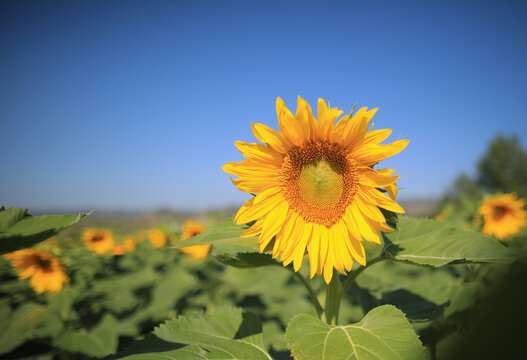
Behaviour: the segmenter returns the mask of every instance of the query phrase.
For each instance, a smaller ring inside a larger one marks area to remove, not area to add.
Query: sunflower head
[[[130,252],[134,250],[135,250],[136,244],[133,237],[131,236],[126,236],[122,244],[123,247],[126,252]]]
[[[354,260],[363,265],[366,261],[362,240],[381,244],[377,231],[393,231],[385,223],[385,218],[379,208],[401,213],[405,212],[394,200],[397,193],[395,170],[387,169],[374,170],[373,165],[403,150],[408,145],[408,140],[398,140],[389,144],[379,144],[391,134],[389,129],[371,130],[370,122],[377,109],[368,110],[365,106],[354,114],[341,116],[343,112],[335,108],[329,108],[323,99],[318,99],[317,120],[306,101],[299,97],[295,116],[287,108],[279,97],[276,106],[280,133],[262,124],[252,124],[253,134],[262,143],[247,143],[236,140],[235,145],[245,157],[245,161],[228,163],[222,167],[225,171],[239,178],[231,180],[243,192],[258,194],[244,204],[235,217],[235,223],[242,224],[257,220],[242,236],[259,236],[260,252],[272,244],[273,259],[279,256],[285,267],[292,262],[296,272],[300,269],[306,250],[309,256],[311,277],[315,274],[323,275],[327,283],[331,280],[334,268],[344,274],[351,269]]]
[[[34,249],[24,249],[4,255],[5,258],[11,261],[14,268],[15,268],[20,279],[30,278],[29,284],[37,293],[50,292],[59,292],[62,288],[63,284],[69,282],[69,279],[65,273],[64,269],[60,262],[51,252]]]
[[[153,229],[155,230],[150,231],[148,235],[149,240],[155,248],[159,248],[164,246],[166,244],[167,240],[166,236],[165,235],[162,231],[158,229]]]
[[[188,219],[184,224],[182,233],[181,237],[181,241],[188,239],[197,235],[205,231],[205,227],[202,225],[194,222]],[[179,250],[190,255],[195,259],[199,259],[207,257],[211,247],[210,243],[205,245],[196,245],[179,248]]]
[[[484,224],[481,232],[486,235],[493,236],[499,239],[504,239],[517,233],[526,223],[527,213],[523,208],[527,202],[523,199],[518,199],[516,193],[493,196],[485,198],[479,212],[483,217]]]
[[[103,254],[112,250],[114,246],[114,240],[112,232],[108,230],[104,229],[95,229],[93,228],[84,230],[82,237],[85,244],[86,248],[99,254]]]

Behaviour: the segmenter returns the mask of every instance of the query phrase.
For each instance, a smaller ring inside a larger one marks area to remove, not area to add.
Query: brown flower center
[[[92,242],[97,242],[102,241],[105,237],[102,235],[99,234],[92,236],[90,240]]]
[[[51,271],[52,269],[52,263],[50,259],[49,258],[45,258],[38,255],[35,255],[34,257],[34,261],[38,268],[45,271]]]
[[[493,210],[493,219],[495,220],[499,220],[503,218],[509,211],[509,210],[507,207],[503,206],[495,206]]]
[[[347,158],[346,153],[335,144],[330,144],[323,142],[313,142],[300,147],[294,146],[285,157],[281,170],[280,181],[282,192],[290,207],[307,221],[324,225],[329,228],[340,220],[344,214],[346,209],[352,201],[357,189],[358,178],[355,161]]]

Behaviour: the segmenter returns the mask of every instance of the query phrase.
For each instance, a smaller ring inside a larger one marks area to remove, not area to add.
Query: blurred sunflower
[[[122,244],[118,244],[117,246],[116,244],[112,250],[112,255],[116,255],[119,256],[124,254],[125,252],[125,250]]]
[[[483,217],[484,224],[481,232],[486,235],[493,236],[499,239],[503,239],[507,237],[515,234],[526,224],[527,212],[523,208],[527,202],[523,199],[518,199],[516,194],[506,194],[485,198],[479,212]]]
[[[84,242],[87,249],[95,252],[98,254],[102,254],[112,250],[114,246],[114,240],[111,231],[103,229],[86,229],[83,233],[82,238]]]
[[[365,266],[366,260],[362,240],[381,244],[377,231],[393,231],[385,223],[385,218],[379,208],[404,214],[403,208],[393,200],[397,192],[395,170],[386,169],[374,170],[373,165],[403,150],[408,145],[408,140],[398,140],[390,144],[379,144],[391,134],[392,130],[386,129],[371,131],[370,122],[377,109],[368,110],[365,106],[351,116],[344,116],[334,124],[343,111],[328,107],[323,99],[319,99],[316,119],[306,101],[298,97],[297,111],[294,117],[279,97],[276,104],[280,133],[262,124],[252,124],[252,130],[256,138],[264,144],[236,141],[235,145],[248,160],[228,163],[223,166],[224,171],[239,177],[232,182],[243,192],[258,194],[242,206],[235,217],[235,223],[242,224],[257,220],[242,236],[249,237],[258,235],[261,253],[275,239],[272,251],[273,258],[280,256],[285,267],[293,261],[295,272],[300,268],[306,248],[309,256],[311,278],[316,273],[324,276],[326,282],[330,283],[334,268],[344,274],[352,269],[353,259]],[[384,188],[390,197],[384,195],[380,188]]]
[[[211,247],[210,243],[205,245],[196,245],[180,248],[179,250],[190,255],[195,259],[205,258],[208,254]],[[195,236],[205,231],[205,227],[199,224],[189,220],[184,223],[181,239],[183,241],[187,239]]]
[[[59,292],[62,288],[64,283],[69,282],[69,279],[65,273],[64,269],[60,262],[51,252],[32,249],[24,249],[4,255],[5,258],[11,261],[14,268],[15,268],[20,279],[30,278],[29,285],[38,293],[42,293],[46,291],[51,292]]]
[[[156,229],[149,232],[148,237],[149,240],[155,248],[159,248],[165,245],[167,240],[166,236],[165,235],[161,230],[157,229]]]
[[[123,247],[126,252],[131,252],[131,251],[135,250],[136,244],[132,236],[126,236],[122,244]]]

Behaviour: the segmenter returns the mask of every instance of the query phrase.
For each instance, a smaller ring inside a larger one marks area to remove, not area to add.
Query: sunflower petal
[[[266,144],[273,149],[281,153],[286,153],[290,149],[291,145],[281,134],[267,126],[263,124],[257,123],[251,123],[253,133],[258,140]]]
[[[391,144],[381,145],[370,144],[366,144],[359,146],[352,152],[351,156],[355,161],[361,165],[365,166],[369,166],[377,163],[400,152],[405,149],[409,142],[409,140],[397,140]]]

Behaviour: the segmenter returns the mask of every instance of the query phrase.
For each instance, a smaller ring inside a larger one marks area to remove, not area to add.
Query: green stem
[[[325,318],[326,323],[332,325],[336,325],[338,321],[339,310],[342,294],[342,289],[340,281],[338,277],[338,273],[334,269],[334,273],[332,279],[329,284],[326,285],[326,293]]]
[[[304,285],[308,292],[315,309],[317,316],[320,319],[322,315],[323,311],[323,309],[313,289],[309,283],[307,279],[298,272],[296,272],[290,267],[288,267],[299,281]]]

